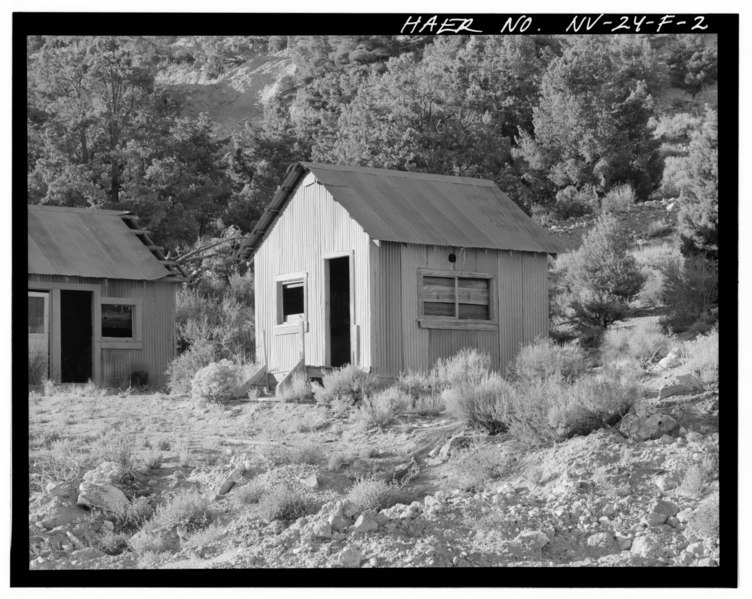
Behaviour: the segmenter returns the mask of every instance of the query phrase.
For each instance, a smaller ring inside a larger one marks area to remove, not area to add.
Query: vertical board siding
[[[361,368],[371,367],[371,293],[370,288],[369,237],[341,205],[337,204],[328,192],[309,175],[298,187],[254,256],[255,279],[257,359],[262,360],[264,355],[262,344],[265,336],[268,367],[271,372],[288,372],[300,359],[300,334],[275,335],[276,276],[299,272],[307,272],[308,331],[305,335],[306,362],[310,365],[326,365],[325,255],[340,252],[351,252],[353,279],[354,310],[351,325],[359,327],[358,347],[352,349],[359,358]]]
[[[141,281],[55,276],[33,275],[28,279],[41,283],[48,283],[51,289],[64,285],[86,284],[99,286],[101,297],[111,297],[129,299],[141,299],[141,349],[101,349],[101,377],[97,383],[109,386],[117,386],[130,383],[131,375],[134,371],[147,371],[150,385],[162,386],[166,381],[165,371],[175,356],[175,329],[176,295],[175,283],[154,281]]]

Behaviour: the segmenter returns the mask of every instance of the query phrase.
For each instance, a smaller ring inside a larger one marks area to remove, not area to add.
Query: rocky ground
[[[718,566],[718,391],[675,367],[645,373],[646,396],[618,426],[546,448],[529,449],[504,436],[489,437],[463,427],[443,414],[428,416],[409,414],[385,430],[371,429],[312,404],[286,404],[263,398],[227,406],[196,406],[187,399],[156,395],[32,396],[30,431],[32,471],[29,523],[31,569],[125,568],[450,567],[489,566]],[[154,552],[137,540],[153,511],[179,491],[192,490],[209,499],[210,518],[199,527],[167,526],[157,531],[162,546]],[[269,521],[256,501],[243,499],[254,484],[262,490],[285,484],[307,499],[307,515]],[[362,509],[347,492],[362,479],[392,481],[396,492],[385,509]],[[114,427],[139,448],[122,461],[112,452]],[[116,516],[125,507],[142,515],[136,526]],[[164,448],[160,464],[146,465],[157,447]],[[482,469],[490,453],[503,468]],[[61,465],[73,463],[79,466],[62,476]]]

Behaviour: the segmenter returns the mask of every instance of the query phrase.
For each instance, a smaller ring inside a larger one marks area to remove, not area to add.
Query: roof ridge
[[[394,169],[390,169],[371,167],[364,167],[352,165],[335,165],[324,163],[307,162],[302,161],[299,163],[309,170],[316,169],[321,169],[344,172],[353,172],[383,176],[388,173],[390,176],[447,182],[452,182],[456,184],[460,184],[486,186],[496,186],[496,184],[490,179],[472,177],[426,173],[418,171],[403,171]]]
[[[129,214],[131,211],[123,210],[115,210],[92,208],[65,206],[39,205],[38,204],[27,204],[27,209],[34,210],[65,212],[88,213],[111,215],[122,215]]]

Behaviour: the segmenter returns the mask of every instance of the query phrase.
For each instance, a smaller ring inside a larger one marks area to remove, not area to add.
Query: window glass
[[[28,296],[28,333],[45,333],[44,311],[45,299],[46,298],[37,296]]]
[[[423,315],[464,320],[490,320],[490,279],[452,276],[422,276]]]
[[[102,337],[133,338],[134,305],[121,304],[102,304],[101,308],[102,322],[102,328],[101,333]]]
[[[300,320],[304,318],[304,283],[301,281],[282,283],[282,322],[292,322]]]

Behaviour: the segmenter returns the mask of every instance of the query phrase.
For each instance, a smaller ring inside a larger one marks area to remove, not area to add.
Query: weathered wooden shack
[[[490,355],[493,368],[501,370],[514,357],[520,345],[548,333],[547,254],[557,252],[556,243],[491,181],[478,179],[368,168],[297,162],[289,168],[285,180],[244,245],[244,257],[254,256],[257,354],[278,381],[294,369],[355,364],[384,378],[395,378],[401,371],[429,368],[438,358],[450,356],[465,347],[474,347]]]
[[[47,376],[53,381],[63,383],[92,381],[100,385],[119,386],[134,382],[161,385],[165,380],[164,373],[176,350],[175,317],[176,284],[182,280],[183,274],[179,268],[165,259],[161,249],[153,244],[147,231],[138,228],[137,218],[127,212],[64,207],[28,206],[28,327],[30,359],[46,359]]]

